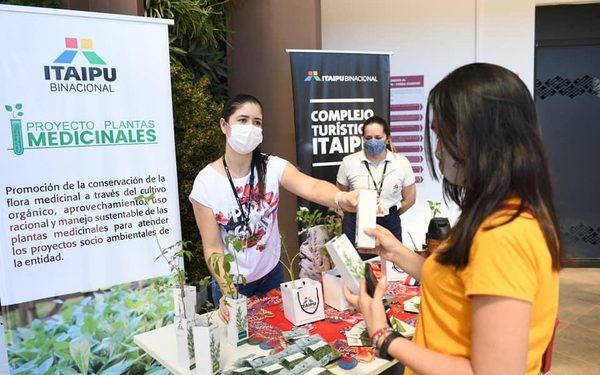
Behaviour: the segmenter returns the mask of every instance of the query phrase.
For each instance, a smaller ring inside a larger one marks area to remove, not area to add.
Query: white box
[[[356,241],[355,241],[357,248],[367,248],[371,249],[375,247],[376,244],[375,237],[365,234],[364,231],[367,228],[376,228],[376,223],[378,204],[377,192],[373,190],[359,190],[356,224]]]
[[[226,300],[229,312],[229,321],[227,324],[227,339],[230,344],[234,346],[240,346],[248,341],[248,332],[247,309],[247,298],[241,294],[239,294],[239,298],[234,299],[228,296],[227,295]]]
[[[217,314],[213,312],[209,320],[207,316],[203,316],[197,319],[197,326],[192,327],[194,345],[195,361],[196,366],[195,375],[212,375],[221,374],[220,355],[220,334]]]
[[[192,334],[192,330],[194,323],[194,319],[187,319],[180,317],[175,317],[176,350],[177,352],[178,363],[188,369],[193,369],[195,362]]]
[[[339,311],[343,311],[352,307],[348,302],[345,296],[343,291],[344,283],[339,273],[336,269],[332,269],[322,273],[323,286],[325,302],[328,305]]]
[[[284,316],[293,324],[297,326],[325,319],[323,293],[322,286],[320,282],[307,278],[303,278],[287,282],[281,284],[281,293],[284,310]]]
[[[403,281],[407,279],[407,274],[401,269],[392,262],[387,260],[381,259],[381,266],[382,272],[386,277],[387,282],[395,281]]]
[[[360,288],[360,283],[364,277],[364,262],[345,234],[339,236],[334,238],[326,243],[325,246],[327,250],[334,262],[337,270],[340,274],[344,283],[350,290],[353,294],[359,294]]]

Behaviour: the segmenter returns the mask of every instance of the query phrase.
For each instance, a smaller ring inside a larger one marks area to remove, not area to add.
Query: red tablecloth
[[[281,295],[279,289],[274,289],[264,297],[251,297],[248,301],[248,318],[250,342],[255,344],[266,341],[277,351],[282,349],[285,345],[281,331],[289,331],[295,326],[284,317]],[[325,320],[307,324],[302,327],[309,329],[311,334],[318,334],[344,356],[350,356],[362,361],[371,361],[374,357],[373,349],[369,347],[349,347],[344,333],[363,319],[362,314],[358,313],[353,310],[339,311],[325,305]],[[417,314],[405,312],[403,308],[403,302],[419,294],[419,286],[407,286],[397,282],[390,282],[386,291],[386,295],[391,297],[390,314],[403,321],[414,326],[416,322]],[[379,277],[380,271],[378,263],[374,268],[375,274]]]

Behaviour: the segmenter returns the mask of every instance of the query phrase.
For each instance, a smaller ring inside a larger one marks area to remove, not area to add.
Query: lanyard
[[[225,156],[222,157],[223,165],[225,170],[233,193],[237,201],[245,228],[247,229],[249,224],[250,210],[251,203],[253,198],[254,182],[254,168],[251,164],[250,180],[249,182],[250,188],[250,193],[248,202],[246,204],[246,212],[244,210],[239,197],[237,193],[229,170],[227,164],[225,160]]]
[[[378,195],[378,198],[381,194],[382,188],[385,177],[387,166],[388,160],[385,160],[384,167],[379,184],[377,184],[370,170],[369,166],[368,161],[365,160],[363,161],[368,172],[374,185]]]

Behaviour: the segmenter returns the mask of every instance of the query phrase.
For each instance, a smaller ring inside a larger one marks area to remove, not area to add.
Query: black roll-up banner
[[[325,52],[324,51],[290,51],[295,121],[295,126],[298,168],[303,172],[316,178],[327,180],[335,184],[338,169],[344,156],[361,150],[361,131],[363,122],[372,115],[377,115],[389,121],[390,105],[390,79],[389,54],[350,52]],[[313,208],[311,204],[300,201],[298,205]]]

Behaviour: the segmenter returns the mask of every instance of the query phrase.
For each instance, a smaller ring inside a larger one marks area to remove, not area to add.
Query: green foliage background
[[[163,278],[156,278],[146,286],[132,290],[129,284],[117,286],[108,291],[92,293],[79,298],[55,299],[52,303],[61,305],[60,312],[43,318],[36,318],[27,326],[20,327],[17,310],[9,311],[5,316],[7,327],[15,327],[6,331],[9,361],[12,370],[11,375],[42,374],[70,375],[75,374],[101,374],[105,375],[128,374],[169,374],[167,371],[133,342],[133,336],[172,323],[173,319],[173,299],[171,289],[174,281]]]
[[[25,374],[165,374],[169,373],[133,343],[133,336],[173,322],[172,282],[167,285],[164,279],[158,279],[145,286],[130,291],[130,285],[116,286],[107,291],[88,294],[81,297],[54,300],[52,304],[61,306],[56,314],[36,319],[25,326],[18,318],[18,311],[4,311],[10,365],[14,375]],[[227,77],[229,72],[226,57],[226,23],[225,12],[228,0],[145,0],[146,16],[175,19],[175,25],[169,28],[172,94],[182,238],[192,242],[193,258],[185,264],[189,283],[198,284],[208,273],[203,257],[200,238],[188,197],[196,174],[207,164],[223,153],[224,141],[218,125],[223,103],[228,94]],[[61,8],[62,0],[0,0],[4,4]]]
[[[214,100],[209,92],[209,82],[208,78],[195,79],[192,73],[181,65],[172,63],[171,70],[177,165],[179,191],[182,238],[193,243],[190,248],[194,252],[191,260],[186,262],[186,269],[189,282],[196,283],[204,277],[209,274],[203,256],[199,232],[196,225],[192,207],[188,199],[197,173],[207,164],[218,157],[224,150],[224,140],[218,124],[222,108],[222,104]]]

